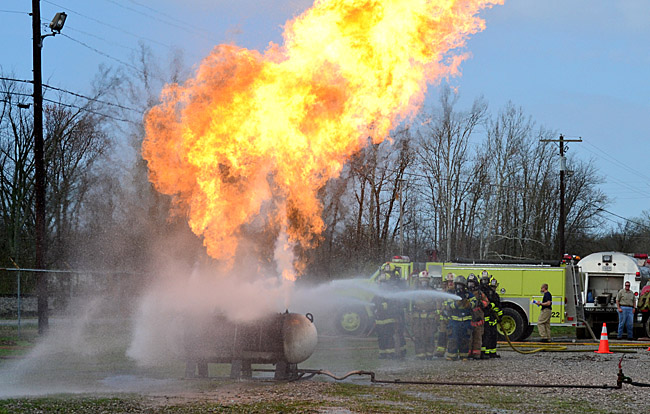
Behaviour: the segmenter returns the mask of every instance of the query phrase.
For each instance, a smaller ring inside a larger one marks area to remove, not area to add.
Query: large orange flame
[[[189,216],[189,224],[194,233],[203,237],[209,256],[231,263],[247,227],[287,229],[290,242],[309,249],[324,227],[317,192],[329,179],[338,175],[348,158],[368,142],[368,136],[375,142],[381,142],[396,124],[415,113],[422,102],[428,83],[457,73],[459,64],[467,56],[457,51],[469,35],[484,29],[484,21],[477,16],[479,11],[504,0],[317,0],[311,9],[286,24],[283,47],[272,43],[263,54],[231,45],[220,45],[200,64],[195,77],[180,85],[167,85],[162,94],[162,103],[151,110],[145,118],[146,136],[143,145],[143,156],[148,162],[151,180],[158,191],[173,196],[179,211]]]

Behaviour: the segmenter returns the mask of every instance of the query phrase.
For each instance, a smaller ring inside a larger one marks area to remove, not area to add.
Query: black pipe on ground
[[[369,376],[371,383],[384,384],[430,385],[472,386],[516,387],[549,388],[572,388],[595,389],[621,389],[623,381],[618,381],[616,386],[606,384],[600,385],[570,384],[538,384],[516,383],[479,383],[467,382],[445,381],[421,381],[394,379],[395,380],[385,380],[377,379],[375,373],[371,371],[352,371],[340,377],[333,374],[328,371],[322,370],[299,370],[305,373],[316,375],[326,375],[338,381],[343,380],[353,375],[364,376]]]

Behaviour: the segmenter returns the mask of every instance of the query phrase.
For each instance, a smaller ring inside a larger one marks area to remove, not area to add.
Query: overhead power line
[[[167,19],[162,19],[152,15],[120,3],[115,0],[104,0],[119,7],[132,12],[173,27],[175,27],[188,33],[197,35],[207,40],[212,40],[210,37],[195,28],[195,25],[183,22],[176,17],[169,16],[152,8],[134,2],[134,3],[167,17]],[[183,23],[183,25],[179,25],[178,23]]]
[[[66,25],[66,30],[71,30],[74,32],[97,39],[113,46],[119,47],[130,51],[135,53],[139,53],[137,49],[127,45],[118,42],[112,41],[98,35],[78,29],[69,25]]]
[[[49,99],[43,98],[43,100],[58,105],[66,107],[73,108],[107,118],[117,121],[129,123],[134,123],[133,121],[122,118],[114,117],[114,116],[103,113],[86,108],[82,107],[72,104],[68,104]]]
[[[18,79],[14,78],[4,77],[0,76],[0,80],[5,80],[15,82],[29,83],[33,83],[33,81],[31,80]]]
[[[197,28],[196,24],[192,22],[187,22],[177,17],[179,16],[173,16],[169,14],[163,12],[139,2],[134,0],[128,0],[129,2],[137,5],[141,7],[149,10],[157,14],[164,16],[168,18],[182,23],[189,27],[193,28]],[[198,28],[199,29],[207,34],[210,34],[210,32],[203,28]]]
[[[85,99],[89,101],[100,103],[107,105],[112,106],[142,114],[144,113],[143,111],[118,104],[93,98],[80,94],[60,88],[55,87],[45,84],[43,84],[44,87],[69,94],[73,96]]]
[[[65,37],[103,56],[113,60],[121,64],[137,71],[140,70],[131,64],[119,59],[112,56],[93,47],[64,33],[60,33],[60,35]]]
[[[129,107],[123,105],[94,98],[81,94],[61,88],[53,86],[47,84],[43,84],[42,86],[49,89],[54,90],[61,92],[90,101],[99,103],[135,112],[141,114],[145,113],[141,110]],[[33,81],[6,77],[0,77],[0,80],[4,80],[16,82],[29,83],[33,83]],[[23,96],[32,96],[31,94],[27,94],[18,92],[6,91],[0,91],[1,93],[5,93],[18,95]]]
[[[23,11],[5,10],[0,10],[0,12],[5,13],[20,14],[24,14],[28,15],[31,13]]]
[[[646,224],[641,223],[637,221],[630,219],[624,217],[600,207],[598,207],[596,211],[599,212],[604,212],[618,218],[645,228],[649,230],[650,230],[650,227]]]
[[[622,168],[642,178],[644,182],[650,184],[650,177],[637,170],[633,168],[629,165],[611,156],[611,151],[606,151],[590,142],[584,142],[589,146],[593,147],[597,152],[590,150],[588,151],[593,154],[603,159],[607,162],[616,164]]]
[[[32,97],[32,95],[30,94],[17,92],[11,91],[6,91],[2,90],[1,92],[0,90],[0,94],[16,95],[19,96]]]
[[[107,118],[117,121],[130,123],[134,123],[134,121],[122,118],[120,118],[100,112],[90,109],[86,107],[82,107],[77,105],[64,103],[59,101],[56,101],[51,99],[43,98],[43,100],[54,104],[66,107],[73,108]],[[31,94],[7,91],[0,91],[0,94],[8,93],[14,95],[28,97],[32,97]],[[12,103],[3,99],[1,102]]]
[[[164,43],[157,40],[138,35],[134,33],[128,31],[124,29],[113,25],[92,17],[81,13],[71,9],[48,0],[41,0],[44,2],[69,12],[90,20],[98,24],[108,27],[121,33],[126,34],[133,37],[166,47],[166,48],[173,49],[173,46]]]

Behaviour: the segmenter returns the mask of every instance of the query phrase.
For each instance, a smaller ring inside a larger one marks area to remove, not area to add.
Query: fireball
[[[143,144],[143,156],[148,163],[151,181],[159,192],[172,196],[178,214],[185,215],[193,232],[202,238],[209,255],[231,265],[242,240],[257,230],[271,229],[277,235],[286,230],[289,244],[306,249],[313,248],[324,228],[317,191],[330,179],[338,176],[348,159],[370,141],[376,143],[385,139],[397,124],[415,115],[424,98],[428,84],[458,73],[460,64],[468,55],[461,50],[469,36],[484,29],[484,20],[477,16],[481,10],[503,0],[317,0],[311,8],[285,25],[282,45],[270,44],[264,53],[231,45],[219,45],[201,62],[194,77],[181,84],[166,85],[161,96],[161,103],[150,110],[145,117],[146,134]]]

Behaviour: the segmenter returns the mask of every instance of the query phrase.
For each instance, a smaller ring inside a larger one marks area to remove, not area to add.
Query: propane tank
[[[284,355],[287,362],[294,364],[302,362],[309,358],[315,349],[317,344],[317,331],[313,321],[313,316],[310,314],[302,315],[294,313],[288,313],[288,310],[283,316],[283,325]]]
[[[267,364],[296,364],[304,361],[310,357],[317,345],[317,331],[311,314],[302,315],[286,311],[285,313],[278,313],[250,322],[233,323],[222,314],[201,322],[196,321],[187,325],[185,335],[185,355],[189,365],[199,364],[199,376],[207,376],[207,363],[229,363],[248,366],[253,363]]]

